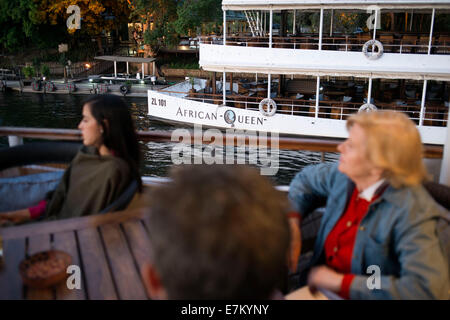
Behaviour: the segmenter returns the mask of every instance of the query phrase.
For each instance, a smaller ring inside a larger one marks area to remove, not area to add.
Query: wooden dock
[[[38,90],[32,86],[19,81],[7,81],[6,84],[7,90],[12,90],[24,93],[58,94],[63,94],[86,95],[100,93],[107,93],[124,96],[135,97],[140,97],[147,98],[147,90],[159,90],[168,87],[168,85],[131,84],[128,92],[124,94],[121,90],[121,87],[125,84],[116,84],[96,83],[72,81],[65,83],[61,81],[42,82],[40,89]],[[51,83],[51,89],[48,89],[47,83]]]

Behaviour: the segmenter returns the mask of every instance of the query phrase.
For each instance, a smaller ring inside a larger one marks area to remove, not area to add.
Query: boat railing
[[[345,120],[352,114],[358,112],[360,108],[366,101],[360,102],[329,100],[320,100],[318,108],[317,117],[339,120]],[[303,99],[273,98],[277,105],[277,113],[281,114],[314,117],[316,116],[316,99]],[[446,127],[448,119],[449,107],[444,104],[438,104],[433,101],[426,101],[425,105],[422,126],[433,126]],[[409,101],[377,102],[375,104],[378,109],[385,110],[392,110],[404,113],[419,126],[420,124],[420,115],[421,107],[415,99],[414,102]],[[226,106],[249,110],[258,111],[260,101],[265,97],[254,97],[234,94],[226,96]],[[219,94],[199,93],[189,93],[186,97],[187,99],[210,104],[223,105],[223,95]],[[164,91],[167,93],[182,93],[180,92]]]
[[[406,35],[396,39],[392,36],[378,35],[376,39],[382,43],[384,52],[391,53],[408,53],[427,54],[429,43],[429,37]],[[341,51],[361,51],[365,43],[372,39],[370,36],[345,35],[341,36],[322,37],[322,50]],[[312,36],[290,37],[274,37],[272,41],[272,47],[277,48],[319,50],[319,39],[318,35],[310,35]],[[269,37],[228,36],[226,39],[226,45],[233,46],[256,47],[263,47],[268,48],[270,43]],[[446,34],[433,38],[431,45],[431,54],[450,54],[450,38]],[[199,41],[204,44],[212,44],[223,45],[223,37],[202,36]]]
[[[263,139],[268,148],[275,148],[289,150],[305,150],[317,152],[322,152],[322,159],[325,153],[337,152],[337,146],[344,140],[337,138],[328,138],[320,137],[316,138],[304,137],[288,137],[282,136],[277,138],[277,142],[273,140],[272,136],[268,135],[264,137],[258,137],[258,139]],[[51,140],[62,140],[81,141],[81,131],[72,129],[35,128],[13,127],[0,127],[0,137],[5,136],[9,136],[10,145],[23,143],[23,138],[27,138]],[[223,146],[240,146],[244,145],[248,146],[255,142],[247,135],[243,135],[241,139],[239,134],[233,134],[232,139],[229,133],[225,132],[221,141],[206,139],[202,133],[198,134],[190,134],[191,144],[195,144],[199,141],[205,144],[218,143]],[[168,131],[158,131],[137,131],[137,136],[140,141],[160,143],[165,143],[169,142],[176,143],[180,142],[179,137],[175,139],[172,136],[172,132]],[[424,158],[430,158],[441,159],[443,155],[443,147],[438,145],[425,145],[423,154]],[[182,141],[186,144],[188,137],[184,136]],[[19,143],[10,143],[14,141]]]

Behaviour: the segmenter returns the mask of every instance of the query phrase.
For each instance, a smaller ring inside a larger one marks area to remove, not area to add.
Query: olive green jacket
[[[98,213],[120,196],[131,181],[131,175],[129,167],[123,159],[113,156],[100,156],[96,148],[83,146],[77,154],[64,174],[61,181],[46,206],[45,219],[59,219],[83,216]]]

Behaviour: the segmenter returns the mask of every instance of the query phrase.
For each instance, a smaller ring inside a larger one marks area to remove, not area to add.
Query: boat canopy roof
[[[429,9],[433,8],[440,9],[450,9],[450,0],[376,0],[378,1],[370,0],[222,0],[222,10],[267,10],[272,9],[276,10],[299,9],[317,9],[321,8],[328,9],[366,9],[371,6],[376,6],[382,9]]]
[[[156,60],[155,58],[147,58],[137,57],[119,56],[98,56],[93,59],[111,61],[124,62],[143,63],[150,63]]]

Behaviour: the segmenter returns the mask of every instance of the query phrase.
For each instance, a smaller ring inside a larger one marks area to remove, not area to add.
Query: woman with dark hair
[[[83,105],[82,119],[78,127],[81,131],[83,140],[83,145],[68,167],[55,191],[44,200],[34,207],[0,214],[0,223],[5,221],[20,222],[38,218],[43,216],[48,219],[57,219],[81,216],[100,212],[120,196],[133,179],[137,181],[139,192],[143,188],[139,172],[140,151],[132,119],[127,106],[122,98],[111,95],[99,95],[88,99]]]

